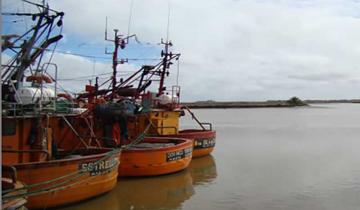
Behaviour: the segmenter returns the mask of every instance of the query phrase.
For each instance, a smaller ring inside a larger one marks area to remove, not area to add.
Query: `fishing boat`
[[[192,142],[188,139],[157,137],[149,137],[144,139],[141,143],[130,145],[123,150],[121,157],[122,164],[119,167],[119,176],[150,176],[168,174],[180,171],[188,167],[192,157]]]
[[[169,41],[162,41],[161,42],[164,46],[164,50],[161,52],[162,60],[157,64],[153,66],[144,66],[130,77],[117,86],[126,89],[126,88],[133,85],[135,82],[139,81],[133,95],[133,99],[141,101],[142,112],[138,114],[136,119],[129,123],[129,133],[138,134],[144,131],[147,125],[152,124],[148,134],[154,136],[175,137],[192,139],[193,143],[193,157],[201,157],[210,154],[213,150],[215,146],[216,134],[212,127],[212,124],[207,122],[201,122],[190,109],[184,106],[181,106],[180,99],[180,95],[181,89],[179,85],[172,86],[170,90],[166,90],[165,83],[165,78],[169,73],[169,69],[174,60],[178,60],[181,54],[172,53],[169,49],[173,44]],[[187,111],[200,127],[200,129],[194,129],[180,130],[180,117],[184,116]],[[157,93],[150,92],[146,92],[152,82],[158,80],[160,81]]]
[[[87,149],[68,150],[55,146],[53,138],[53,130],[59,130],[59,127],[51,127],[49,122],[60,116],[52,116],[48,113],[44,112],[29,113],[29,112],[25,115],[7,115],[2,117],[2,165],[14,168],[17,174],[17,179],[26,185],[27,192],[17,195],[19,198],[24,197],[28,197],[26,207],[31,209],[53,207],[69,204],[93,197],[109,191],[114,188],[117,182],[119,160],[120,150],[98,149],[85,148]],[[75,138],[67,140],[74,142],[80,142]],[[24,112],[16,109],[12,109],[19,113]]]
[[[216,131],[212,129],[212,124],[208,123],[200,122],[196,117],[190,110],[185,107],[174,110],[158,109],[152,109],[148,112],[142,114],[138,116],[138,120],[131,126],[134,133],[138,133],[144,130],[146,125],[150,123],[153,127],[148,131],[149,135],[154,136],[166,137],[181,138],[191,139],[193,143],[193,153],[192,157],[195,158],[205,156],[210,154],[214,150],[216,137]],[[181,116],[184,115],[184,110],[186,110],[191,114],[192,118],[196,120],[201,128],[197,129],[187,129],[181,130],[179,129],[180,125],[179,121]]]
[[[212,130],[192,129],[184,129],[186,130],[181,130],[176,134],[170,135],[166,135],[172,137],[185,138],[192,139],[193,141],[193,158],[202,157],[210,154],[213,150],[215,146],[216,131]]]
[[[68,150],[57,146],[54,140],[54,133],[62,128],[58,126],[53,126],[52,121],[65,118],[64,114],[58,112],[57,106],[57,87],[56,83],[57,69],[55,64],[42,62],[43,55],[47,48],[61,39],[62,35],[52,35],[56,27],[62,27],[62,18],[64,14],[51,9],[46,5],[26,2],[38,8],[40,12],[35,14],[23,13],[11,13],[10,15],[30,16],[35,23],[33,27],[8,45],[2,48],[3,52],[8,49],[15,54],[3,68],[1,77],[2,81],[2,166],[14,169],[17,175],[17,180],[23,183],[24,187],[7,189],[2,195],[2,199],[19,198],[27,198],[26,207],[31,209],[36,208],[45,208],[65,205],[93,197],[109,191],[116,186],[117,180],[120,150],[89,148]],[[55,75],[51,75],[48,71],[49,66],[55,66]],[[55,82],[54,89],[45,87],[45,83]],[[82,140],[77,136],[67,141],[78,142]],[[25,81],[32,84],[28,87],[24,85]],[[6,171],[3,171],[2,177],[6,176]],[[31,67],[32,71],[28,72]]]
[[[133,84],[124,87],[124,82],[119,82],[115,80],[117,72],[117,66],[119,63],[117,58],[118,50],[125,48],[126,44],[133,35],[125,38],[118,35],[118,31],[115,29],[114,41],[115,49],[113,53],[113,73],[110,85],[111,89],[102,89],[97,80],[94,85],[86,85],[86,92],[78,95],[76,99],[86,103],[87,110],[80,115],[63,118],[56,122],[62,129],[56,131],[56,141],[58,146],[69,149],[96,147],[101,147],[112,148],[121,147],[122,152],[120,159],[122,163],[119,168],[119,176],[150,176],[166,174],[177,172],[184,169],[189,165],[192,155],[192,144],[191,140],[183,138],[171,138],[153,137],[149,138],[145,137],[152,124],[148,123],[145,129],[138,133],[133,132],[131,127],[141,114],[141,105],[135,102],[136,97],[144,87],[140,85],[138,89],[131,88]],[[86,136],[99,137],[90,142],[83,141],[79,142],[67,141],[75,136],[86,137]],[[72,130],[77,129],[76,133]]]
[[[76,151],[62,152],[56,159],[50,160],[15,163],[9,163],[3,162],[6,166],[10,166],[16,168],[17,179],[26,184],[26,188],[20,188],[20,190],[27,189],[27,192],[17,195],[18,198],[29,197],[25,207],[30,209],[34,209],[55,207],[69,204],[77,202],[97,196],[109,191],[115,187],[117,182],[119,160],[118,159],[119,153],[99,150],[95,151],[87,150],[82,151]],[[3,157],[6,156],[6,151]],[[29,159],[32,159],[31,154]]]

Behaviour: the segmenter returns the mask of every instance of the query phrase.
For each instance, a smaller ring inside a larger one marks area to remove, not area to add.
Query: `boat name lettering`
[[[194,148],[196,149],[207,148],[214,147],[215,145],[215,137],[211,137],[213,138],[196,139],[194,143]]]
[[[118,162],[117,158],[112,158],[112,159],[96,161],[94,162],[85,163],[81,163],[79,166],[79,170],[90,172],[90,176],[94,176],[108,173],[112,170],[111,169],[115,167],[118,163]]]
[[[190,147],[191,148],[186,148],[181,150],[170,152],[169,151],[166,155],[167,162],[172,161],[178,160],[183,158],[186,157],[190,156],[192,153],[192,148]]]

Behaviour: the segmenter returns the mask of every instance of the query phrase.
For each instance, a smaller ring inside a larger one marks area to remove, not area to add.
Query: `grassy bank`
[[[222,102],[214,101],[210,100],[206,101],[188,102],[181,104],[190,108],[269,108],[273,107],[276,108],[287,107],[308,106],[309,104],[342,103],[360,103],[360,99],[348,99],[326,100],[305,100],[303,101],[296,97],[292,97],[291,99],[287,100],[279,100],[257,101],[242,101]]]

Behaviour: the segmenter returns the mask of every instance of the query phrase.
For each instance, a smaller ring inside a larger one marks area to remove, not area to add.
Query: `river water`
[[[191,163],[189,168],[179,173],[149,178],[120,178],[116,188],[111,192],[93,199],[61,209],[96,210],[135,209],[185,209],[194,210],[198,209],[215,210],[222,209],[289,210],[360,210],[360,104],[326,104],[299,108],[226,109],[202,109],[194,111],[202,121],[212,122],[217,132],[217,145],[212,155],[202,158],[194,159]],[[182,127],[188,128],[196,125],[188,117],[182,120]]]

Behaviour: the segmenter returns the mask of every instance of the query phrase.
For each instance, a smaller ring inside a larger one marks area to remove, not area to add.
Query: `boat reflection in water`
[[[216,164],[213,156],[209,155],[199,158],[192,159],[191,163],[188,168],[190,172],[193,181],[193,185],[206,185],[211,183],[216,179],[217,175]]]
[[[192,197],[195,193],[197,185],[203,185],[212,183],[216,179],[217,175],[216,167],[214,158],[210,155],[201,158],[193,159],[188,168],[180,172],[172,174],[153,177],[137,178],[119,178],[117,186],[110,193],[91,200],[64,208],[61,210],[70,209],[85,210],[99,209],[103,210],[124,209],[181,209],[181,204]]]
[[[194,193],[191,176],[189,171],[185,170],[178,173],[151,178],[135,179],[125,179],[120,181],[116,189],[117,193],[117,198],[119,202],[120,209],[172,209],[179,208],[182,203],[190,198]]]

